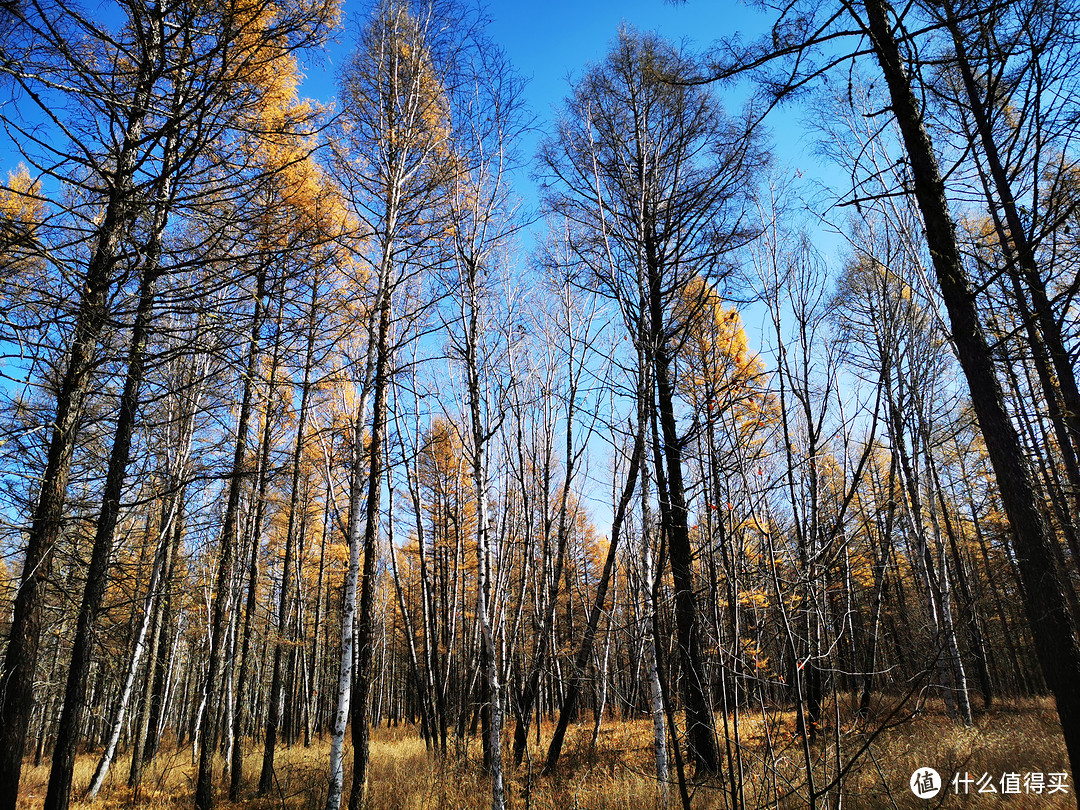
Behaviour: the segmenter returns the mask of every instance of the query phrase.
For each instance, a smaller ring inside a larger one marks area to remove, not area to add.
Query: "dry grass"
[[[1072,778],[1065,795],[956,796],[949,785],[936,800],[920,801],[908,791],[908,778],[917,767],[934,767],[948,782],[956,771],[999,778],[1004,773],[1069,771],[1055,710],[1048,700],[1005,704],[978,717],[974,729],[958,726],[933,707],[872,737],[887,713],[866,721],[851,721],[823,730],[827,741],[809,749],[817,789],[834,782],[839,767],[863,750],[841,781],[844,808],[996,807],[1053,809],[1077,807]],[[661,806],[653,777],[650,721],[605,722],[596,746],[591,746],[591,722],[569,731],[559,774],[552,779],[538,775],[551,728],[542,728],[540,747],[530,734],[529,766],[508,772],[507,796],[510,807],[531,810],[642,810]],[[445,760],[429,755],[414,729],[401,727],[374,732],[367,806],[372,810],[479,810],[490,806],[490,786],[482,772],[479,740],[467,740]],[[746,807],[807,807],[806,754],[790,713],[745,714],[740,721]],[[253,749],[244,762],[249,785],[240,806],[254,810],[322,810],[326,794],[327,741],[278,751],[275,792],[261,799],[253,797],[261,753]],[[133,795],[125,786],[127,761],[118,762],[98,800],[73,805],[81,810],[111,810],[130,807],[189,807],[192,802],[194,767],[189,749],[163,753],[147,771],[141,791]],[[48,776],[48,767],[25,768],[19,810],[41,808]],[[690,785],[693,808],[728,808],[724,783],[695,782]],[[76,795],[88,783],[96,758],[81,756],[76,773]],[[832,790],[818,806],[835,806],[836,789]],[[679,806],[677,789],[671,785],[671,808]],[[220,808],[234,807],[222,798]]]

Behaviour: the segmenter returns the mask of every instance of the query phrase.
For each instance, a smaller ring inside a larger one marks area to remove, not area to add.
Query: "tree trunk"
[[[658,404],[658,418],[662,435],[662,454],[666,471],[660,491],[660,508],[668,539],[668,549],[675,592],[675,612],[678,641],[683,668],[686,717],[689,754],[697,768],[709,774],[720,774],[720,761],[716,742],[715,725],[708,698],[709,690],[701,648],[699,612],[694,590],[693,553],[688,527],[682,468],[681,449],[682,440],[678,435],[673,406],[673,387],[670,378],[670,360],[662,349],[657,349],[654,358],[654,366]],[[654,313],[654,324],[662,323],[662,314]],[[654,307],[660,304],[654,300]]]
[[[357,656],[351,708],[351,735],[353,746],[353,768],[349,810],[359,810],[365,798],[369,752],[370,718],[369,698],[372,676],[374,629],[375,566],[379,528],[383,462],[382,449],[386,424],[387,396],[391,371],[391,292],[388,266],[391,254],[388,249],[381,298],[378,308],[378,326],[373,387],[373,406],[371,434],[369,438],[366,503],[364,508],[363,559],[357,620]]]
[[[254,396],[254,384],[258,369],[261,333],[269,258],[260,259],[247,355],[241,404],[237,425],[228,499],[221,534],[221,543],[214,587],[206,681],[203,695],[204,705],[198,726],[199,738],[198,770],[195,794],[196,810],[213,810],[213,783],[212,764],[217,745],[218,688],[227,641],[229,604],[232,600],[229,591],[232,584],[241,491],[244,479],[247,438]]]
[[[297,528],[296,518],[299,502],[299,484],[306,426],[311,371],[315,337],[317,284],[313,282],[309,314],[303,378],[291,475],[285,550],[277,611],[272,672],[263,757],[257,795],[266,796],[272,788],[274,773],[274,760],[281,709],[283,638],[288,632],[291,582]],[[237,773],[241,757],[234,759],[234,783],[239,794],[239,780]],[[269,442],[269,427],[267,428],[265,443]],[[260,516],[263,497],[260,493]],[[268,404],[267,425],[270,418]]]
[[[117,701],[105,747],[91,780],[85,796],[85,800],[94,800],[101,787],[113,760],[123,727],[126,713],[142,657],[147,648],[147,634],[154,617],[160,618],[160,610],[156,609],[161,597],[160,582],[168,566],[172,541],[172,528],[180,502],[172,498],[170,505],[170,512],[164,516],[160,529],[151,576],[143,603],[142,618],[135,636],[135,642],[124,683]],[[151,664],[147,669],[147,681],[152,680],[153,668]],[[138,760],[139,745],[135,744],[135,752]],[[160,625],[156,629],[160,635]],[[143,714],[147,714],[144,706]]]
[[[153,673],[147,700],[148,704],[145,722],[145,732],[138,735],[144,739],[142,747],[133,749],[128,782],[130,788],[136,787],[140,783],[142,766],[156,755],[165,712],[167,683],[172,658],[170,645],[164,637],[171,631],[173,606],[172,593],[175,583],[176,562],[183,537],[186,487],[180,483],[182,473],[174,483],[178,487],[174,496],[178,505],[176,514],[173,520],[167,566],[163,573],[162,593],[159,600],[160,606],[157,620],[162,638],[153,656]],[[194,411],[189,411],[185,418],[182,434],[190,437]]]
[[[955,226],[948,209],[944,186],[911,82],[901,58],[884,0],[865,0],[871,43],[884,76],[909,159],[917,202],[923,217],[929,249],[951,324],[954,344],[972,395],[972,401],[1016,544],[1018,566],[1024,583],[1026,610],[1042,668],[1056,701],[1072,769],[1080,771],[1080,691],[1074,687],[1080,680],[1080,654],[1050,546],[1055,541],[1048,534],[1037,505],[1032,481],[1015,428],[1008,416],[972,290],[956,240]]]
[[[606,594],[617,556],[617,548],[623,522],[635,489],[638,472],[644,453],[644,425],[638,425],[626,480],[613,520],[610,543],[601,578],[598,584],[588,622],[574,662],[574,672],[561,706],[558,721],[549,746],[543,772],[547,774],[555,771],[569,722],[576,709],[588,662],[591,655],[596,632],[606,599]]]
[[[93,648],[96,621],[102,607],[108,583],[108,573],[121,504],[120,500],[127,471],[146,360],[145,356],[153,310],[161,246],[160,241],[167,219],[167,203],[159,209],[141,278],[138,302],[129,350],[128,365],[105,482],[101,510],[97,520],[85,590],[79,612],[47,790],[44,804],[45,810],[66,810],[70,803],[73,773]],[[140,657],[143,641],[141,637],[135,647]],[[169,195],[167,181],[161,195],[167,200]],[[145,635],[146,623],[145,618],[141,632]],[[154,577],[160,571],[155,562]]]
[[[116,163],[110,195],[98,233],[98,240],[83,281],[68,362],[56,395],[57,406],[46,462],[28,536],[19,587],[15,595],[9,639],[0,676],[0,810],[15,810],[27,731],[34,702],[33,691],[42,619],[43,591],[51,570],[52,553],[60,537],[68,480],[77,437],[76,432],[91,377],[98,339],[105,324],[109,288],[121,249],[120,243],[135,212],[132,187],[155,72],[146,64],[140,64],[123,143]]]

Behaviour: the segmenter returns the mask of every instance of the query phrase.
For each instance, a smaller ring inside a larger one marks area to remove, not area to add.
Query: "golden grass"
[[[1075,787],[1070,775],[1068,794],[995,796],[954,794],[949,784],[938,798],[927,802],[912,796],[907,783],[915,768],[932,766],[949,782],[955,772],[990,773],[996,782],[1004,772],[1068,772],[1066,753],[1052,702],[1045,701],[1009,702],[978,716],[975,728],[962,728],[933,706],[869,739],[886,714],[867,720],[849,720],[823,730],[824,741],[809,748],[817,790],[835,781],[838,763],[843,767],[859,749],[865,749],[841,780],[844,808],[991,807],[1055,809],[1076,807]],[[520,810],[649,810],[662,806],[655,784],[650,720],[626,722],[604,722],[595,748],[591,745],[592,722],[569,729],[558,775],[550,778],[539,775],[551,729],[544,725],[539,747],[532,733],[526,766],[507,770],[507,805]],[[481,810],[490,807],[490,783],[482,772],[480,740],[468,738],[443,760],[428,753],[412,727],[379,728],[373,734],[367,808],[371,810]],[[796,808],[808,806],[806,753],[790,712],[763,714],[746,711],[739,721],[746,807]],[[310,748],[299,746],[278,750],[275,791],[260,799],[253,795],[261,760],[261,748],[245,755],[245,798],[235,806],[257,810],[324,810],[328,740],[321,740]],[[136,794],[126,789],[127,760],[117,762],[100,796],[93,802],[74,802],[79,810],[114,810],[131,807],[191,807],[195,769],[189,749],[166,751],[147,769],[142,787]],[[48,777],[48,766],[24,769],[19,809],[41,808]],[[695,809],[728,807],[727,782],[692,781],[689,787]],[[89,754],[79,758],[76,774],[76,796],[87,785],[97,758]],[[830,791],[819,806],[835,806],[836,788]],[[670,785],[670,808],[679,807],[677,787]],[[218,806],[226,810],[235,807],[220,794]],[[510,729],[505,752],[509,762]],[[346,783],[352,762],[346,761]]]

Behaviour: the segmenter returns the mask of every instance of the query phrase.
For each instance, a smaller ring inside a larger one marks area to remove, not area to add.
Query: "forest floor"
[[[761,714],[746,713],[739,722],[745,807],[808,807],[807,755],[813,760],[816,791],[832,786],[817,806],[836,807],[835,775],[842,770],[843,808],[926,808],[947,807],[1076,808],[1077,797],[1052,701],[1001,702],[989,711],[977,712],[972,729],[957,724],[932,705],[916,715],[897,713],[846,722],[825,724],[821,742],[804,748],[791,712],[773,713],[766,723]],[[540,810],[641,810],[663,806],[655,788],[651,720],[604,721],[594,746],[592,721],[570,727],[557,777],[539,776],[551,727],[542,727],[540,747],[530,734],[531,767],[507,768],[507,806]],[[467,739],[442,760],[428,754],[414,727],[400,726],[375,730],[372,741],[368,804],[369,810],[453,810],[490,807],[490,786],[482,774],[479,738]],[[325,739],[277,751],[275,790],[265,798],[253,797],[262,754],[253,747],[244,764],[248,784],[245,800],[235,805],[219,799],[220,810],[243,807],[255,810],[324,810],[329,741]],[[178,751],[167,747],[146,772],[141,790],[135,795],[123,785],[127,763],[121,758],[95,802],[76,802],[78,810],[112,810],[130,807],[191,807],[195,772],[190,747]],[[730,808],[730,781],[687,780],[693,808]],[[28,767],[24,768],[19,810],[41,808],[48,777],[48,766]],[[932,799],[917,798],[908,786],[914,772],[933,767],[940,776],[941,792]],[[89,753],[80,759],[76,773],[76,796],[87,784],[97,758]],[[681,807],[673,762],[669,808]],[[511,723],[504,750],[509,761]],[[346,759],[346,786],[352,762]],[[1063,782],[1064,791],[1052,787]]]

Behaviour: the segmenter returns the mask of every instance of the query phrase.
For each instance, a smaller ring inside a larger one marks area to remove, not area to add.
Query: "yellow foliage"
[[[431,542],[437,547],[451,548],[474,535],[476,522],[476,505],[470,474],[460,436],[445,420],[435,418],[426,436],[419,458],[418,475],[423,492],[424,510],[430,521]]]
[[[857,587],[868,590],[874,586],[876,581],[874,566],[875,562],[871,549],[864,547],[857,547],[851,552],[848,561],[850,574],[852,581]]]
[[[246,148],[262,171],[273,176],[272,200],[267,200],[265,232],[282,243],[300,237],[326,248],[343,235],[356,230],[337,186],[312,157],[316,142],[313,123],[326,112],[324,107],[298,97],[298,89],[302,76],[288,36],[296,34],[282,20],[298,15],[336,25],[341,16],[339,0],[295,0],[287,6],[255,0],[228,0],[219,13],[226,17],[235,34],[230,40],[231,55],[227,63],[232,66],[227,81],[250,89],[252,100],[244,111],[242,125],[253,136]]]
[[[609,538],[599,535],[588,513],[573,495],[567,497],[567,508],[571,516],[571,544],[579,550],[579,565],[584,567],[589,582],[596,583],[601,576],[610,544]]]
[[[740,605],[756,609],[766,609],[769,605],[769,598],[764,589],[757,588],[743,589],[738,595],[738,601]]]
[[[774,418],[778,405],[766,390],[764,365],[756,354],[750,351],[739,313],[735,308],[726,308],[719,296],[701,277],[695,277],[684,287],[679,303],[679,317],[688,324],[688,335],[683,354],[686,358],[678,382],[679,391],[703,418],[718,420],[725,414],[732,418],[732,426],[748,444]]]
[[[759,671],[763,671],[768,669],[769,657],[762,652],[757,641],[742,636],[741,640],[743,653],[746,659]]]
[[[325,551],[326,557],[326,565],[330,568],[343,571],[349,566],[350,552],[348,545],[343,542],[335,542],[333,543],[328,543]]]
[[[408,177],[410,182],[448,182],[460,172],[451,156],[452,131],[449,99],[429,49],[428,21],[415,16],[404,2],[384,8],[372,22],[367,34],[364,49],[356,55],[342,85],[343,104],[346,112],[342,131],[349,140],[355,139],[351,150],[356,168],[373,172],[386,184],[394,187]]]
[[[13,601],[15,594],[15,590],[11,575],[7,566],[4,560],[0,558],[0,609],[6,617],[8,613],[7,606]]]
[[[46,205],[40,194],[40,184],[32,178],[26,166],[21,164],[14,172],[9,173],[7,186],[0,187],[0,271],[8,275],[19,274],[27,283],[31,273],[41,269],[40,255],[36,250],[38,230],[45,217]]]
[[[232,53],[228,63],[232,66],[231,80],[247,84],[261,91],[263,111],[272,121],[274,110],[286,110],[294,104],[300,76],[288,39],[289,34],[310,33],[315,26],[325,24],[335,28],[341,17],[340,0],[284,0],[289,5],[255,0],[218,0],[222,5],[215,10],[224,18],[220,23],[235,33],[230,39]],[[307,31],[279,30],[290,26],[281,26],[285,17],[309,19]]]
[[[44,217],[45,205],[40,196],[40,184],[31,178],[28,168],[21,163],[15,171],[9,173],[7,186],[0,188],[0,213],[5,229],[10,224],[27,228],[35,228]]]

